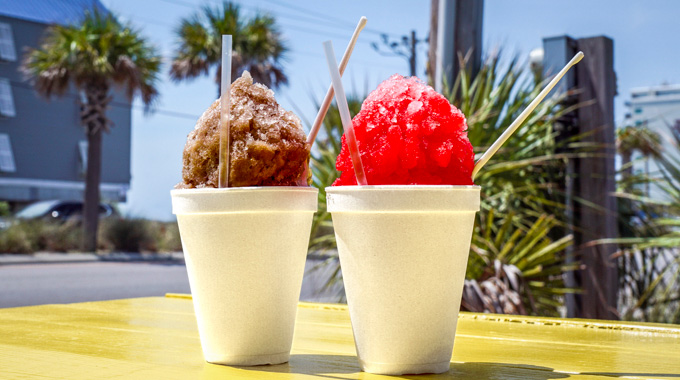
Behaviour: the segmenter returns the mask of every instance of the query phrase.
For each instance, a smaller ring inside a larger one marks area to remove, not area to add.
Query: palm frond
[[[221,36],[227,34],[232,35],[233,42],[232,61],[232,81],[236,80],[245,71],[249,71],[254,80],[271,88],[277,88],[289,83],[284,68],[285,54],[289,49],[283,38],[275,19],[267,14],[257,13],[248,20],[243,16],[238,5],[232,2],[225,2],[217,6],[206,5],[198,12],[182,20],[175,32],[179,42],[172,60],[170,75],[174,81],[190,80],[203,75],[208,75],[212,68],[216,68],[215,75],[216,83],[220,84],[221,76],[220,66],[221,58]]]
[[[96,10],[91,13],[87,13],[81,23],[67,26],[54,26],[49,29],[40,47],[28,51],[22,63],[22,71],[29,79],[33,80],[36,90],[42,95],[48,98],[63,95],[72,84],[80,90],[94,83],[108,88],[114,85],[124,88],[127,97],[131,99],[136,95],[140,96],[145,105],[150,105],[158,94],[156,89],[161,62],[161,58],[154,47],[131,26],[120,22],[113,14],[103,14]]]

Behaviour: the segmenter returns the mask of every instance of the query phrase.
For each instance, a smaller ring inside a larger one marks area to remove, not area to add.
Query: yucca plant
[[[331,185],[338,178],[340,173],[335,168],[336,158],[340,152],[341,147],[342,125],[338,109],[336,104],[332,104],[329,109],[322,125],[322,129],[317,137],[310,159],[310,168],[312,172],[312,186],[319,188],[318,201],[319,206],[318,211],[314,216],[309,245],[309,252],[324,258],[318,265],[314,266],[311,270],[315,271],[331,266],[329,277],[320,292],[338,288],[337,284],[342,282],[338,256],[335,249],[336,243],[332,222],[331,215],[326,209],[326,195],[325,188]],[[364,97],[356,95],[350,95],[347,100],[351,115],[356,115],[360,110]],[[337,295],[337,299],[340,303],[345,301],[343,289]],[[315,109],[321,104],[315,99]]]
[[[562,304],[562,295],[573,290],[564,287],[562,274],[567,271],[578,269],[578,264],[565,264],[563,250],[573,243],[573,237],[568,235],[554,241],[550,237],[550,232],[557,225],[554,216],[542,215],[530,224],[524,225],[530,218],[512,213],[506,214],[502,219],[498,219],[492,208],[489,212],[481,213],[476,223],[466,275],[466,281],[462,304],[464,310],[480,312],[558,316],[558,309]]]
[[[342,125],[338,109],[336,105],[332,103],[323,122],[321,132],[317,137],[314,148],[311,153],[310,166],[313,175],[312,180],[313,185],[319,189],[319,209],[314,217],[309,248],[316,251],[335,248],[335,238],[332,226],[331,215],[326,210],[326,195],[325,188],[331,185],[338,178],[340,173],[335,168],[336,158],[340,152],[341,147]],[[351,116],[356,115],[360,110],[364,97],[356,95],[351,95],[347,98]],[[316,109],[321,104],[315,100]]]
[[[562,103],[569,94],[558,94],[543,101],[514,135],[496,154],[475,179],[475,183],[482,185],[482,209],[487,211],[492,208],[501,214],[512,212],[519,216],[535,219],[544,214],[554,215],[557,222],[563,225],[564,203],[563,185],[567,160],[584,153],[560,153],[567,151],[576,151],[577,137],[560,141],[554,126],[562,116],[574,109],[570,107],[563,107]],[[489,58],[474,79],[470,80],[468,73],[461,71],[448,94],[449,101],[461,110],[467,116],[468,136],[477,154],[484,152],[541,91],[545,84],[537,81],[519,61],[517,55],[503,65],[500,53]]]

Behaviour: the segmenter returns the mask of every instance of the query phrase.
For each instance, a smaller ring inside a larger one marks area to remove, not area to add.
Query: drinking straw
[[[323,43],[323,44],[328,65],[332,81],[332,87],[334,88],[335,96],[344,131],[346,135],[349,150],[358,184],[363,186],[367,184],[363,166],[361,160],[356,139],[353,128],[350,113],[336,60],[334,51],[331,40]]]
[[[221,109],[220,132],[219,167],[218,166],[219,180],[219,188],[228,188],[229,167],[230,155],[229,156],[230,140],[230,123],[229,119],[230,103],[231,70],[232,52],[232,35],[222,35],[222,51],[221,74],[221,94],[220,103]]]
[[[498,150],[521,125],[529,115],[569,70],[573,66],[581,60],[584,56],[583,52],[579,51],[567,64],[548,84],[529,105],[512,123],[492,145],[488,149],[475,164],[472,174],[472,181],[481,169]]]
[[[331,84],[320,107],[317,115],[312,126],[306,143],[311,146],[314,142],[331,103],[334,93],[334,86]],[[339,65],[339,70],[341,76],[344,72],[360,33],[366,25],[367,21],[366,17],[362,16],[343,55]]]

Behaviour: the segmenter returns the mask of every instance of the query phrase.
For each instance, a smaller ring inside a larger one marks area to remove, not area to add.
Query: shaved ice
[[[471,175],[474,164],[473,148],[467,137],[467,126],[465,116],[443,96],[415,77],[408,78],[398,75],[394,75],[377,87],[365,100],[360,111],[352,121],[368,185],[473,185]],[[341,151],[336,162],[336,169],[342,173],[332,186],[356,185],[357,183],[345,136],[343,134]]]

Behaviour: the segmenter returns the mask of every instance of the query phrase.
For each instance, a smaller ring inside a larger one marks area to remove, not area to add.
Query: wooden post
[[[593,152],[601,156],[577,159],[575,164],[578,175],[575,182],[575,194],[586,201],[596,205],[602,209],[576,203],[575,214],[581,232],[576,236],[576,246],[580,248],[579,255],[585,268],[580,274],[580,283],[585,293],[576,297],[578,306],[577,315],[584,318],[609,319],[618,319],[617,308],[618,273],[616,262],[610,257],[617,251],[614,245],[581,246],[589,241],[605,238],[613,238],[617,236],[617,199],[612,195],[616,188],[615,173],[615,151],[614,97],[616,93],[616,81],[613,65],[613,39],[601,36],[576,40],[577,49],[583,51],[586,57],[576,68],[577,86],[581,91],[578,96],[579,104],[594,100],[595,104],[578,108],[577,113],[579,132],[585,135],[581,141],[593,143],[600,146]]]
[[[586,246],[593,240],[617,237],[616,198],[611,195],[615,190],[615,133],[613,99],[616,94],[616,84],[613,66],[613,41],[606,37],[596,37],[575,40],[567,36],[544,38],[544,72],[546,76],[554,74],[556,69],[561,68],[579,49],[585,53],[585,57],[555,90],[562,92],[576,87],[580,91],[574,98],[567,100],[571,105],[575,103],[586,104],[595,100],[594,104],[586,105],[563,117],[556,126],[557,138],[565,140],[582,134],[581,141],[593,144],[597,147],[589,150],[590,157],[569,160],[563,189],[566,194],[567,220],[575,228],[567,232],[574,234],[575,246],[566,252],[568,262],[578,261],[584,265],[583,270],[565,274],[565,286],[581,289],[584,293],[566,295],[567,317],[602,319],[616,319],[618,280],[617,266],[611,255],[617,250],[613,245]]]
[[[469,56],[467,67],[471,73],[471,78],[475,77],[481,66],[482,60],[482,50],[483,0],[440,0],[437,9],[438,14],[435,64],[434,81],[436,91],[442,92],[444,81],[451,87],[461,68],[459,62],[458,55]],[[431,43],[430,48],[434,47]]]

